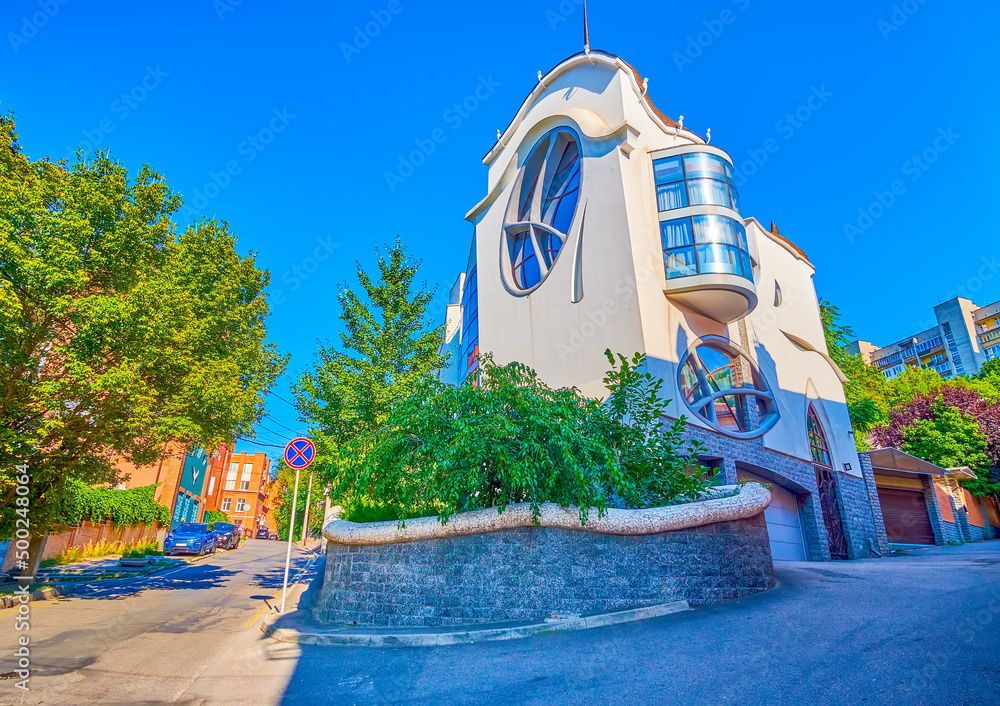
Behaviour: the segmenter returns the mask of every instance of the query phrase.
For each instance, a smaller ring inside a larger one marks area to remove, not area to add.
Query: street
[[[260,541],[138,586],[34,605],[31,694],[18,700],[11,681],[0,681],[1,703],[88,704],[184,703],[188,704],[555,703],[991,703],[1000,685],[1000,542],[921,550],[902,557],[848,562],[776,564],[777,588],[747,599],[626,625],[505,642],[440,648],[384,650],[285,645],[263,639],[254,617],[280,590],[284,544]],[[13,615],[0,615],[0,635],[5,646],[0,673],[12,668]],[[299,552],[295,563],[303,567],[309,557]]]
[[[286,543],[252,539],[233,552],[219,553],[169,574],[49,602],[32,604],[31,619],[32,670],[30,695],[14,689],[14,680],[0,681],[0,703],[88,704],[187,703],[278,703],[293,665],[277,656],[286,650],[266,643],[254,622],[281,591]],[[0,643],[5,647],[0,657],[0,674],[12,670],[15,639],[12,610],[0,614]],[[291,578],[311,557],[294,549]]]

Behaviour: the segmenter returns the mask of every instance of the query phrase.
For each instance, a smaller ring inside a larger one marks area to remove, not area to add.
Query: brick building
[[[170,442],[166,445],[164,456],[158,462],[145,466],[137,466],[125,460],[118,461],[118,470],[125,480],[117,487],[128,489],[158,484],[153,499],[170,509],[173,526],[185,522],[197,522],[203,518],[205,511],[212,509],[207,493],[208,479],[212,472],[225,467],[232,453],[230,445],[224,444],[209,454],[197,447],[188,447],[178,442]]]
[[[270,474],[270,459],[263,453],[252,454],[240,453],[230,455],[224,473],[214,467],[208,479],[207,506],[225,513],[231,522],[243,524],[244,535],[254,535],[259,527],[265,525],[270,508],[269,492],[272,485]]]

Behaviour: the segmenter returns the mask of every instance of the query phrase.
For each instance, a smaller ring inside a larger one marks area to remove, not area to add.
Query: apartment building
[[[986,359],[991,360],[1000,357],[1000,301],[990,305],[982,307],[973,312],[978,339]]]
[[[272,483],[270,473],[270,459],[263,453],[251,454],[240,453],[231,455],[224,475],[213,473],[209,478],[208,497],[212,498],[212,507],[226,514],[231,522],[242,524],[245,535],[252,535],[264,524],[270,510],[269,490]]]
[[[985,362],[1000,355],[1000,301],[983,307],[967,299],[959,297],[935,306],[934,313],[937,325],[886,346],[881,347],[864,340],[857,340],[848,348],[849,352],[861,356],[867,363],[876,367],[889,379],[901,375],[907,366],[933,369],[946,379],[977,374]]]

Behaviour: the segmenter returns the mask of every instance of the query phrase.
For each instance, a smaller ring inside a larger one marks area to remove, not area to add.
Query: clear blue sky
[[[61,157],[89,139],[134,170],[148,162],[197,208],[187,214],[224,218],[273,277],[270,337],[293,358],[277,394],[290,399],[286,384],[310,362],[317,338],[337,337],[336,283],[353,278],[355,259],[371,264],[375,246],[399,236],[424,263],[425,278],[446,290],[465,263],[472,230],[462,216],[485,195],[486,169],[480,161],[536,81],[536,76],[582,48],[582,10],[574,0],[489,3],[365,0],[343,3],[216,0],[90,3],[79,0],[9,0],[0,13],[0,109],[15,112],[24,149],[32,157]],[[1000,299],[1000,237],[990,206],[996,202],[1000,101],[1000,8],[996,3],[932,0],[803,3],[726,0],[699,3],[592,0],[590,11],[592,45],[624,57],[650,79],[649,92],[661,110],[702,134],[711,127],[713,140],[743,165],[753,150],[763,164],[742,185],[743,212],[767,224],[773,219],[816,263],[819,295],[836,303],[861,337],[886,344],[930,324],[931,306],[964,291],[983,304]],[[447,139],[392,190],[385,175],[438,128]],[[867,209],[899,180],[892,205],[859,224],[859,208]],[[269,412],[277,422],[297,430],[293,409],[272,397]],[[465,116],[449,111],[484,83],[480,107]],[[291,434],[267,420],[258,438],[279,445]],[[381,18],[375,37],[358,36],[356,29]],[[225,184],[227,164],[237,173],[216,194],[211,174]],[[852,241],[844,224],[858,226]]]

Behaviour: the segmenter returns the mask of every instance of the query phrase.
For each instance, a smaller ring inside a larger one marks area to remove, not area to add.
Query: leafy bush
[[[383,503],[376,502],[367,497],[360,497],[352,500],[342,505],[341,519],[358,523],[376,522],[405,519],[411,519],[421,517],[438,515],[441,511],[438,507],[420,509],[406,508],[396,504],[383,502]]]
[[[616,357],[606,352],[612,368],[604,380],[610,395],[605,402],[584,397],[576,388],[554,390],[539,380],[535,372],[523,364],[495,365],[487,355],[482,358],[481,385],[452,386],[432,381],[393,409],[387,421],[370,436],[347,447],[341,455],[340,472],[333,477],[332,493],[363,516],[404,520],[434,508],[444,524],[453,513],[490,507],[502,510],[510,503],[530,503],[537,519],[542,502],[579,507],[581,522],[586,522],[590,508],[603,515],[609,506],[650,507],[697,499],[710,484],[696,460],[699,445],[681,440],[685,421],[664,422],[669,402],[660,397],[662,381],[643,371],[644,356]]]
[[[206,523],[213,524],[219,522],[230,522],[226,514],[217,510],[210,510],[205,513],[202,521]]]
[[[164,526],[169,525],[171,519],[169,508],[155,502],[154,497],[156,485],[126,490],[92,487],[76,481],[70,481],[63,511],[63,523],[75,526],[85,519],[98,523],[109,520],[116,525],[131,525],[159,523]]]

